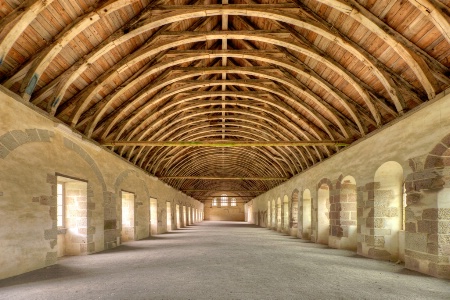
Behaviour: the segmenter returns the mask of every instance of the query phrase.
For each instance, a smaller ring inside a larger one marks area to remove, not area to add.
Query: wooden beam
[[[186,192],[208,192],[212,191],[216,192],[220,191],[221,192],[253,192],[257,193],[262,192],[267,192],[267,190],[224,190],[219,188],[217,189],[212,190],[204,189],[181,189],[181,191]]]
[[[347,140],[341,140],[337,141],[327,140],[318,140],[316,141],[263,141],[259,142],[239,141],[106,141],[101,144],[104,146],[149,146],[153,147],[156,146],[185,147],[255,147],[278,146],[348,146],[353,141]]]
[[[256,9],[267,10],[265,9],[276,10],[285,9],[298,11],[299,9],[297,5],[290,3],[283,3],[281,4],[229,4],[225,5],[219,4],[197,5],[159,5],[155,6],[152,10],[153,13],[167,13],[174,10],[180,11],[184,11],[188,12],[192,10],[198,10],[200,6],[204,9],[216,9],[225,10],[225,13],[232,14],[226,10],[241,9]]]
[[[159,179],[177,179],[181,180],[185,179],[200,180],[245,180],[266,181],[273,181],[277,180],[284,181],[290,179],[287,177],[216,177],[210,176],[212,177],[206,176],[160,176]]]
[[[54,0],[41,1],[37,0],[26,2],[25,6],[21,6],[14,11],[13,16],[15,24],[10,28],[7,29],[7,33],[0,41],[0,64],[1,66],[6,56],[16,41],[30,24],[31,24],[38,15],[49,6],[51,5]],[[6,28],[8,24],[3,24]]]
[[[254,198],[258,196],[241,196],[227,195],[228,198]],[[210,199],[212,197],[220,197],[223,195],[210,195],[206,196],[201,196],[198,198],[205,199]]]
[[[206,34],[212,38],[216,39],[227,38],[233,38],[234,35],[240,35],[244,34],[245,35],[252,34],[256,35],[275,36],[279,38],[291,38],[291,33],[286,30],[224,30],[222,31],[207,31],[209,32],[201,31],[167,31],[161,34],[161,38],[168,37],[172,39],[175,37],[188,37],[203,36]],[[226,50],[225,48],[221,50]]]

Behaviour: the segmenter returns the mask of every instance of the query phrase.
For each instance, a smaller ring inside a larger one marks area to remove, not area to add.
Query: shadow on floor
[[[88,273],[81,268],[77,268],[71,267],[56,264],[51,266],[36,270],[16,276],[1,280],[0,281],[0,288],[10,287],[17,285],[23,285],[36,282],[40,282],[50,280],[58,280],[66,278],[75,276],[79,276]]]

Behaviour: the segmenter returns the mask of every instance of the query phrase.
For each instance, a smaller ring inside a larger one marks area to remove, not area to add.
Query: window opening
[[[65,208],[64,203],[64,184],[62,183],[57,183],[57,226],[60,227],[64,227],[64,212]]]
[[[222,194],[221,197],[221,204],[222,208],[224,206],[228,206],[228,198],[226,194]]]

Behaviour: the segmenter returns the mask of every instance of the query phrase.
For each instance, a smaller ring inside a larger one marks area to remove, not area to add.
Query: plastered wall
[[[354,250],[361,255],[377,259],[396,261],[404,261],[407,268],[439,277],[450,278],[450,108],[450,91],[445,92],[416,111],[410,112],[394,123],[369,136],[334,156],[307,170],[281,185],[254,199],[251,203],[253,219],[257,225],[278,230],[277,222],[284,213],[276,208],[277,201],[287,196],[291,204],[293,197],[298,191],[298,227],[295,231],[297,236],[337,248]],[[404,229],[402,227],[402,202],[403,192],[406,200]],[[324,225],[327,230],[321,232]],[[269,208],[269,204],[275,205]]]
[[[157,233],[167,232],[167,201],[172,205],[172,229],[176,229],[175,214],[175,205],[190,207],[203,213],[203,204],[172,188],[110,152],[73,133],[68,127],[39,113],[27,104],[22,103],[7,91],[0,88],[0,279],[16,275],[56,263],[58,254],[83,255],[115,247],[121,243],[122,217],[121,200],[121,190],[134,194],[134,239],[140,239],[150,236],[150,198],[157,199]],[[73,219],[71,231],[63,238],[56,224],[56,187],[58,175],[78,179],[84,182],[86,195],[77,199],[83,206],[77,213],[86,217]],[[67,250],[57,243],[69,239]]]

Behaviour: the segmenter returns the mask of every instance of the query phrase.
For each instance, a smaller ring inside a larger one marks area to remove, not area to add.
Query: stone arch
[[[303,239],[311,239],[311,232],[312,210],[312,200],[311,193],[309,189],[305,189],[303,192],[302,197],[300,213],[301,213],[301,217],[299,221],[301,224],[301,229],[299,226],[299,237]]]
[[[276,229],[277,231],[281,231],[282,229],[282,204],[281,199],[279,196],[276,203]]]
[[[276,230],[277,222],[276,224],[277,220],[276,213],[276,208],[275,199],[272,199],[272,205],[271,210],[272,214],[271,221],[272,219],[271,228],[275,230]]]
[[[298,234],[298,218],[299,198],[299,190],[295,188],[291,195],[290,204],[290,216],[289,220],[290,224],[289,225],[290,231],[290,235],[293,236],[297,236]]]
[[[118,190],[125,179],[131,174],[133,174],[140,179],[142,183],[146,193],[146,195],[148,199],[151,198],[150,192],[149,192],[148,188],[143,179],[140,178],[139,173],[135,170],[129,169],[120,173],[117,177],[115,181],[114,186],[116,193],[118,193]]]
[[[85,162],[91,166],[91,168],[95,174],[102,186],[104,193],[106,193],[106,184],[102,174],[94,159],[81,147],[77,144],[70,140],[71,139],[64,138],[64,146],[78,154]]]
[[[22,145],[33,142],[51,142],[51,138],[54,137],[54,132],[49,130],[34,128],[29,129],[21,130],[12,130],[7,132],[0,136],[0,158],[4,159],[14,150]]]
[[[378,259],[396,261],[399,259],[399,233],[402,227],[402,219],[401,215],[402,211],[403,185],[403,167],[397,162],[393,161],[389,161],[382,164],[376,171],[374,177],[374,182],[366,185],[366,190],[368,194],[366,204],[364,208],[365,223],[362,227],[362,232],[364,236],[363,251],[367,251],[367,256]]]
[[[450,240],[446,238],[450,232],[450,182],[448,175],[450,171],[450,134],[445,137],[426,155],[410,159],[409,163],[413,171],[405,180],[406,195],[405,224],[405,266],[410,269],[438,277],[450,279],[450,263],[449,258]]]

